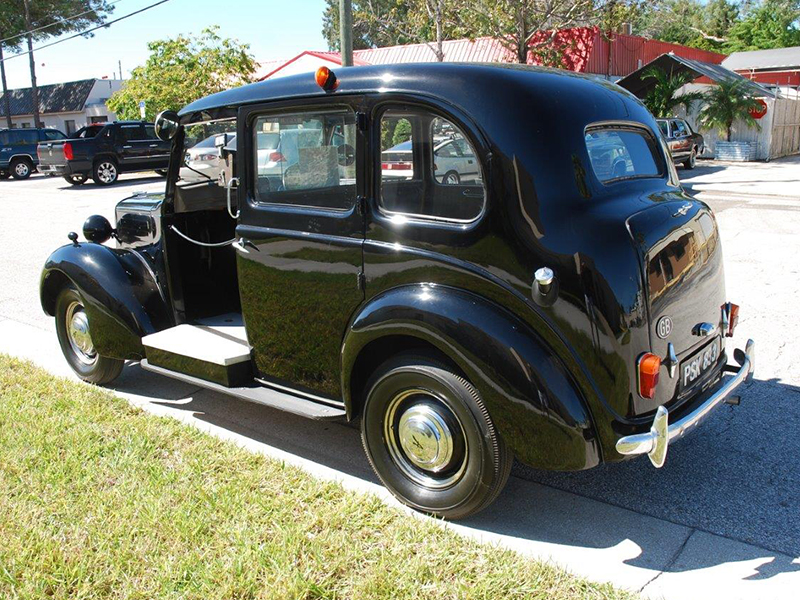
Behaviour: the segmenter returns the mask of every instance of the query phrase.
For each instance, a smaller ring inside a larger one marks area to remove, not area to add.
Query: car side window
[[[145,134],[145,138],[148,140],[158,140],[158,139],[155,133],[155,129],[154,125],[145,125],[144,128]]]
[[[140,141],[144,139],[144,128],[140,125],[122,125],[119,129],[118,137],[122,143],[125,143],[135,141]]]
[[[674,133],[672,134],[677,137],[688,135],[688,133],[682,121],[674,120],[672,123]]]
[[[255,170],[255,197],[257,202],[345,210],[353,207],[356,197],[356,136],[355,115],[351,110],[334,110],[259,116],[254,122],[253,143]]]
[[[388,109],[380,118],[381,153],[380,160],[381,173],[379,203],[381,210],[388,214],[466,222],[476,219],[483,211],[486,195],[480,163],[472,146],[462,131],[451,121],[419,109]]]
[[[10,132],[10,145],[22,146],[34,144],[37,144],[39,140],[38,130],[32,129],[28,131],[14,131]]]
[[[62,132],[55,130],[45,130],[44,133],[45,140],[52,141],[66,139],[66,136]]]

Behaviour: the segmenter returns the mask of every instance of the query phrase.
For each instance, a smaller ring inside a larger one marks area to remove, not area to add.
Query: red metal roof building
[[[531,41],[531,46],[534,51],[529,54],[528,64],[542,64],[534,49],[539,47],[558,51],[561,56],[560,67],[571,71],[608,76],[615,79],[629,74],[664,53],[671,53],[686,58],[716,64],[720,64],[726,55],[626,34],[612,34],[610,39],[597,27],[578,27],[552,32],[539,32]],[[449,62],[516,62],[515,55],[494,38],[482,37],[474,40],[464,39],[443,41],[444,61]],[[354,64],[391,64],[436,61],[435,43],[421,43],[354,51]],[[263,63],[258,72],[258,79],[312,71],[318,66],[324,64],[328,66],[341,64],[338,52],[319,52],[305,51],[288,60]]]

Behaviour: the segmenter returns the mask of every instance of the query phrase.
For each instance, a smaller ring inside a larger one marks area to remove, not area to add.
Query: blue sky
[[[219,25],[221,35],[249,44],[252,54],[260,61],[288,58],[304,50],[326,50],[327,46],[321,33],[322,15],[325,4],[323,0],[171,0],[162,5],[96,32],[92,39],[77,38],[35,53],[37,78],[39,84],[55,83],[93,77],[114,76],[118,71],[118,60],[122,61],[123,76],[127,78],[130,70],[144,62],[147,56],[147,42],[183,34],[198,33],[208,25]],[[27,56],[22,56],[5,62],[8,88],[29,87],[30,81]],[[119,17],[151,4],[155,0],[119,0],[109,20]]]

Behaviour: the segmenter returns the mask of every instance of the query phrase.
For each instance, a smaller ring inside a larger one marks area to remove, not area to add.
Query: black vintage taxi
[[[158,135],[173,142],[165,194],[137,194],[116,206],[116,227],[97,215],[86,220],[83,243],[75,234],[46,261],[41,282],[41,306],[56,319],[59,343],[74,372],[87,381],[107,384],[120,373],[125,360],[138,360],[144,369],[310,418],[360,420],[365,451],[380,480],[402,501],[422,511],[450,518],[465,517],[490,505],[504,486],[514,459],[541,469],[580,470],[646,453],[657,468],[664,464],[668,447],[722,403],[738,403],[737,389],[752,377],[755,345],[750,340],[729,365],[725,342],[737,326],[739,308],[726,299],[719,231],[710,207],[683,193],[656,121],[636,98],[612,84],[565,72],[519,66],[430,64],[348,68],[261,82],[219,93],[158,117]]]

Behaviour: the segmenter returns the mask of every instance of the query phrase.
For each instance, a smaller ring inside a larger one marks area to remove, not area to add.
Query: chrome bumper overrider
[[[650,432],[625,436],[617,441],[616,449],[620,454],[627,455],[647,454],[656,469],[662,467],[665,461],[668,448],[670,442],[681,437],[705,418],[715,408],[729,398],[741,384],[752,380],[755,360],[754,341],[749,339],[743,352],[737,349],[733,354],[740,367],[726,365],[723,370],[736,373],[729,379],[695,410],[670,425],[668,410],[663,406],[658,406]]]

